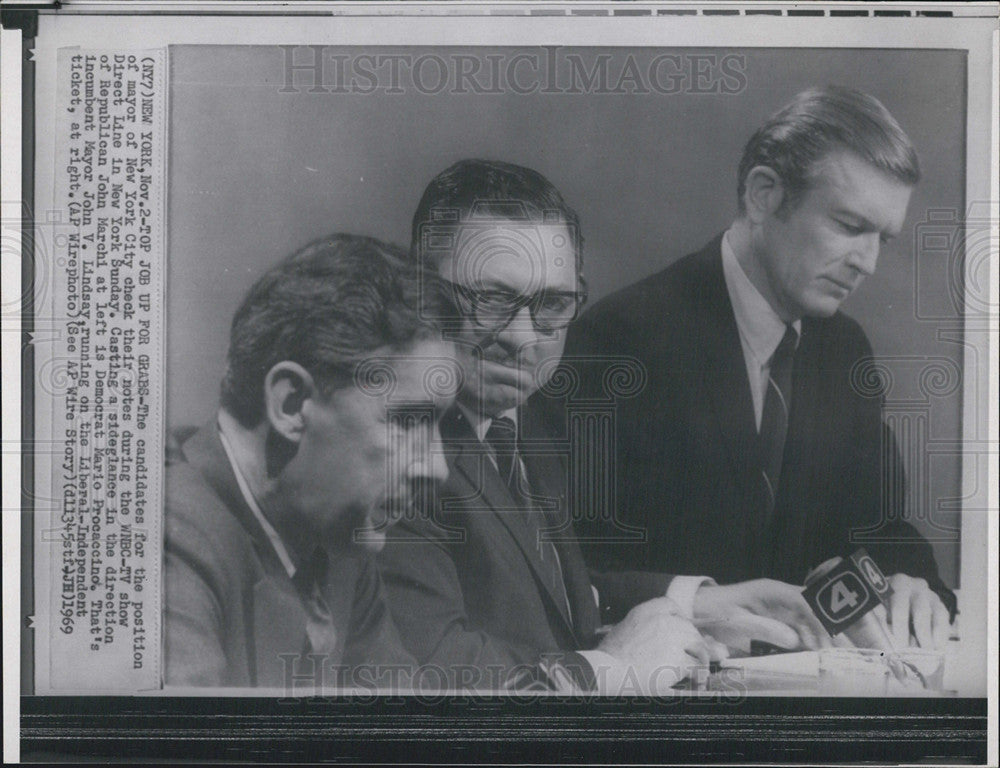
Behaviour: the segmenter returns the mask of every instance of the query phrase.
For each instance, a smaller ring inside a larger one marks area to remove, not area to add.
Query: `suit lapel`
[[[259,522],[246,504],[218,434],[218,427],[215,419],[184,443],[183,450],[191,465],[196,467],[248,532],[259,560],[258,579],[253,588],[253,601],[251,626],[245,626],[251,676],[256,675],[255,686],[277,686],[283,684],[284,664],[280,658],[282,654],[300,654],[305,647],[307,617],[298,593]]]
[[[534,440],[522,446],[522,458],[536,504],[537,514],[543,515],[546,521],[542,535],[551,542],[558,554],[563,585],[573,616],[567,614],[567,607],[557,586],[549,579],[545,582],[549,592],[567,625],[572,629],[580,645],[584,645],[584,636],[593,631],[597,624],[596,609],[587,569],[583,560],[568,511],[566,496],[567,470],[564,459],[548,441]],[[522,422],[527,429],[532,420],[522,413]]]
[[[306,625],[307,618],[297,591],[286,573],[272,574],[272,578],[262,578],[254,585],[253,600],[253,621],[252,634],[253,661],[256,671],[256,685],[260,687],[277,687],[284,684],[286,664],[294,664],[288,671],[305,674],[312,670],[301,656],[307,642]],[[316,664],[325,663],[317,659]]]
[[[519,506],[500,477],[465,417],[457,407],[453,406],[446,424],[442,423],[442,432],[449,443],[449,451],[454,451],[453,466],[465,479],[475,493],[462,498],[462,505],[473,513],[490,511],[509,534],[524,556],[538,583],[542,585],[548,598],[564,622],[566,630],[575,635],[565,604],[552,580],[551,570],[540,562],[536,539],[537,531],[528,518],[529,512]],[[532,488],[540,488],[534,484],[541,467],[551,467],[546,459],[558,461],[554,456],[544,457],[534,456],[527,459],[522,455]],[[535,459],[543,459],[540,464]]]
[[[704,350],[707,358],[703,374],[703,384],[708,395],[720,443],[725,444],[730,466],[729,475],[736,480],[743,498],[748,500],[748,534],[757,537],[762,522],[761,490],[758,478],[760,467],[760,450],[752,399],[738,327],[723,275],[720,245],[720,237],[701,253],[705,272],[703,304],[705,310],[700,330],[702,336],[700,348]]]
[[[559,556],[563,583],[573,617],[567,617],[563,599],[555,600],[558,608],[572,629],[580,647],[584,647],[599,624],[599,614],[595,602],[588,569],[583,558],[568,509],[566,495],[567,470],[564,458],[553,452],[553,446],[536,443],[534,447],[536,452],[532,453],[530,447],[525,453],[525,465],[533,491],[539,496],[550,501],[545,513],[548,523],[545,535],[553,544]],[[558,593],[554,585],[549,588],[554,600]]]
[[[271,578],[262,579],[255,585],[254,602],[255,614],[254,635],[259,685],[272,687],[284,684],[287,664],[295,661],[298,667],[288,670],[307,675],[315,673],[320,682],[334,683],[333,678],[326,679],[320,665],[329,671],[331,663],[335,665],[341,662],[348,632],[350,628],[359,567],[355,555],[345,554],[330,558],[320,589],[332,624],[324,626],[323,642],[329,642],[331,632],[333,636],[328,657],[319,656],[311,665],[309,661],[297,661],[302,650],[308,647],[308,618],[298,591],[282,566],[280,572],[272,571]],[[281,655],[294,654],[294,658],[283,662]]]

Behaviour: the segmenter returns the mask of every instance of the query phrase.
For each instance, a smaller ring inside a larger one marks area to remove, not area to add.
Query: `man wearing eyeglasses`
[[[420,518],[400,522],[379,559],[391,608],[407,649],[427,668],[437,667],[450,687],[494,689],[542,670],[570,667],[577,671],[577,684],[607,693],[662,692],[722,651],[714,641],[705,641],[688,621],[695,596],[728,596],[727,615],[755,621],[758,636],[794,648],[801,638],[789,625],[750,613],[733,603],[734,590],[698,578],[649,573],[589,574],[574,535],[567,500],[567,450],[550,439],[527,399],[550,378],[562,356],[566,330],[586,300],[577,216],[550,182],[533,170],[499,162],[466,159],[440,173],[426,189],[414,217],[411,256],[450,287],[456,315],[439,319],[456,345],[464,377],[455,406],[442,418],[441,431],[451,473],[436,503]],[[797,616],[796,625],[816,623],[794,588],[775,583],[776,603]],[[599,628],[609,620],[620,621],[606,633]]]

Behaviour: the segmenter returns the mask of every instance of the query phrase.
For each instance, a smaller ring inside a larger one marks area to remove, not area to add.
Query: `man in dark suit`
[[[266,687],[283,694],[319,694],[330,687],[386,690],[529,687],[568,693],[594,689],[594,669],[571,654],[555,655],[506,671],[502,678],[443,677],[434,664],[420,666],[404,646],[388,612],[381,581],[371,555],[382,548],[387,530],[400,518],[413,519],[417,501],[448,475],[437,424],[454,399],[455,345],[441,339],[439,293],[413,270],[396,249],[368,238],[336,234],[311,244],[263,276],[251,290],[233,320],[227,372],[217,418],[170,449],[166,483],[165,540],[164,678],[167,686]],[[691,653],[707,663],[706,645],[691,624],[671,614],[672,607],[664,598],[630,614],[630,631],[609,636],[605,649],[615,664],[626,662],[666,679]],[[664,669],[642,666],[648,656]]]
[[[485,684],[545,655],[577,650],[590,667],[599,690],[618,693],[627,678],[636,692],[666,688],[707,658],[691,637],[689,619],[696,593],[715,597],[715,618],[751,625],[767,639],[792,648],[800,643],[799,627],[814,637],[815,623],[794,587],[769,582],[766,590],[786,623],[752,614],[727,590],[698,577],[676,578],[654,572],[589,573],[576,540],[567,496],[569,447],[554,442],[527,398],[549,379],[562,353],[565,331],[585,299],[578,218],[551,183],[531,169],[493,161],[465,160],[440,173],[428,186],[414,216],[411,255],[452,289],[458,315],[442,319],[457,347],[464,378],[455,405],[443,416],[441,430],[451,475],[427,516],[396,525],[379,559],[393,615],[409,648],[421,663],[436,665],[458,683],[462,674]],[[670,613],[644,653],[653,665],[627,670],[613,662],[622,644],[634,644],[643,632],[631,611],[659,611]],[[598,630],[612,622],[621,622],[604,635]]]
[[[290,694],[305,686],[310,694],[329,685],[407,687],[414,660],[404,649],[388,613],[372,553],[382,546],[385,528],[408,508],[427,484],[444,479],[447,469],[436,444],[440,413],[451,403],[453,392],[428,388],[426,380],[454,362],[454,349],[419,312],[420,282],[393,248],[368,238],[337,234],[308,246],[264,275],[251,290],[234,318],[221,406],[215,418],[175,450],[167,468],[165,514],[164,679],[168,686],[271,687]],[[389,403],[406,403],[406,413],[395,413]]]
[[[647,533],[643,542],[595,547],[587,554],[603,567],[669,567],[678,572],[704,573],[726,582],[764,576],[799,584],[821,562],[864,545],[890,575],[894,591],[887,617],[897,643],[908,644],[912,632],[921,646],[943,646],[955,597],[939,579],[930,546],[882,500],[902,498],[898,471],[884,471],[884,464],[898,467],[892,435],[882,424],[880,399],[858,376],[873,350],[859,325],[839,311],[840,305],[876,267],[880,244],[900,232],[919,172],[916,154],[905,133],[878,100],[859,92],[829,87],[805,91],[767,121],[749,141],[739,168],[739,215],[729,230],[694,254],[598,303],[575,325],[566,349],[571,357],[624,356],[641,361],[648,379],[644,390],[617,408],[619,523]]]

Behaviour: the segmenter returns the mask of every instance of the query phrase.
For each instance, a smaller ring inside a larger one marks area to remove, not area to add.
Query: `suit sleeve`
[[[617,506],[614,510],[600,510],[605,514],[590,514],[588,498],[577,498],[576,494],[587,492],[572,482],[569,488],[569,504],[573,511],[574,528],[580,539],[580,548],[601,596],[601,618],[604,623],[616,622],[633,606],[656,595],[663,596],[669,583],[669,577],[661,578],[659,574],[636,574],[634,569],[646,567],[644,563],[636,561],[638,546],[619,543],[616,521],[625,519],[633,496],[637,494],[630,481],[640,471],[635,465],[645,457],[625,454],[620,438],[622,409],[616,409],[612,418],[619,419],[614,428],[620,432],[614,459],[617,474],[609,477],[615,482]],[[569,329],[563,362],[572,372],[576,387],[573,397],[579,402],[607,402],[606,375],[611,364],[623,358],[641,361],[644,356],[634,345],[634,328],[630,327],[630,318],[612,307],[598,305],[587,312]],[[572,409],[568,400],[552,397],[545,400],[547,417],[552,433],[566,436],[570,435],[569,415]],[[577,476],[607,477],[608,467],[598,465],[584,468]],[[586,451],[576,451],[572,461],[600,460]]]
[[[591,581],[598,590],[601,622],[605,624],[618,623],[634,607],[643,602],[666,595],[674,577],[670,574],[645,570],[635,570],[635,547],[613,545],[615,530],[612,522],[589,520],[584,515],[577,515],[575,525],[578,533],[610,540],[599,544],[581,542],[581,550],[590,568]],[[564,358],[565,363],[573,367],[579,383],[578,397],[584,400],[604,398],[605,374],[610,363],[620,357],[641,358],[640,354],[629,342],[635,335],[629,327],[629,315],[618,312],[614,306],[598,305],[570,327]],[[559,423],[556,416],[550,414],[549,421],[564,435],[567,431],[566,424]],[[560,404],[549,404],[549,413],[564,413],[568,410]],[[616,465],[620,465],[624,457],[618,455]]]
[[[355,586],[355,597],[350,620],[350,634],[345,645],[343,668],[350,671],[352,679],[340,680],[343,685],[395,691],[410,689],[417,661],[405,649],[389,610],[382,579],[374,561],[366,558]]]
[[[883,420],[884,397],[863,398],[851,393],[860,402],[855,411],[854,434],[856,473],[860,481],[842,502],[842,506],[852,517],[846,522],[852,532],[863,532],[857,543],[851,546],[852,551],[859,544],[867,549],[886,574],[902,573],[925,579],[947,608],[953,620],[957,610],[957,598],[940,577],[931,545],[908,520],[913,518],[912,498],[909,494],[904,460],[893,430]],[[872,347],[858,328],[859,338],[857,360],[873,355]],[[845,483],[849,489],[853,484]]]
[[[904,520],[912,514],[903,458],[894,434],[890,426],[880,422],[883,450],[881,456],[875,458],[881,467],[882,485],[881,503],[889,506],[888,518],[889,522],[882,531],[885,540],[873,542],[865,545],[886,574],[904,573],[911,576],[925,579],[930,587],[941,599],[953,621],[957,613],[957,598],[954,592],[945,585],[939,574],[932,547],[913,525]]]
[[[546,687],[553,683],[540,665],[541,659],[538,650],[526,644],[509,642],[476,628],[465,611],[465,598],[455,564],[444,543],[429,531],[429,525],[406,521],[398,523],[379,560],[391,612],[406,646],[421,665],[421,684],[425,687],[433,683],[431,676],[437,676],[448,688],[494,690]],[[580,678],[586,684],[585,676]]]
[[[598,591],[601,622],[606,625],[620,622],[630,610],[641,603],[657,598],[666,596],[674,577],[668,574],[648,571],[609,571],[590,569],[591,581]]]

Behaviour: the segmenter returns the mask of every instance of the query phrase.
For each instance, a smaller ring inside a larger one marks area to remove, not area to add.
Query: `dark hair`
[[[336,233],[306,246],[263,275],[250,290],[232,321],[227,370],[221,388],[221,404],[247,427],[257,425],[264,416],[263,385],[267,372],[280,361],[294,361],[310,372],[326,397],[336,388],[351,384],[354,368],[375,350],[387,346],[399,349],[437,332],[437,327],[421,309],[421,300],[435,302],[444,295],[410,264],[403,249],[368,237]]]
[[[785,190],[785,198],[778,212],[787,212],[793,209],[814,180],[817,165],[833,151],[848,150],[880,170],[908,185],[916,184],[920,178],[919,164],[916,152],[907,135],[888,111],[877,99],[861,91],[835,86],[808,89],[796,95],[792,101],[771,116],[754,134],[746,145],[738,170],[738,201],[740,213],[746,212],[744,198],[747,176],[755,166],[766,166],[775,171],[781,179]]]
[[[483,217],[518,218],[526,215],[529,220],[550,223],[558,221],[566,223],[575,240],[574,247],[578,275],[582,273],[582,257],[583,241],[577,213],[567,204],[558,189],[540,173],[529,168],[499,161],[476,159],[465,159],[454,164],[437,175],[426,187],[413,217],[410,256],[425,269],[436,269],[436,264],[427,263],[427,254],[422,251],[421,227],[432,222],[442,222],[440,211],[454,211],[457,217],[456,223],[466,220],[473,214]]]

